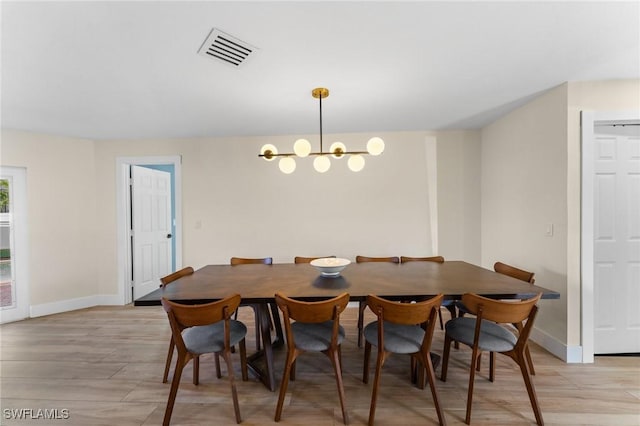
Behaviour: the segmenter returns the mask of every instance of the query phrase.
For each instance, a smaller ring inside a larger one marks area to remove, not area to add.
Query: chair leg
[[[377,357],[375,374],[371,400],[370,410],[368,424],[369,426],[373,426],[375,415],[376,406],[378,391],[379,391],[381,370],[385,360],[385,353],[378,348],[378,353]]]
[[[344,424],[347,425],[349,424],[349,419],[348,414],[346,409],[344,388],[342,378],[342,370],[338,352],[338,349],[332,350],[327,354],[331,360],[334,370],[336,378],[336,383],[338,388],[338,392],[341,406]]]
[[[369,375],[369,365],[370,361],[371,345],[369,342],[365,342],[364,360],[363,369],[363,383],[367,384],[368,383]]]
[[[188,362],[185,356],[178,353],[178,356],[174,373],[171,384],[171,387],[168,399],[167,404],[163,421],[163,426],[169,426],[176,397],[183,369],[186,363]]]
[[[451,319],[455,319],[457,317],[455,305],[453,304],[451,304],[444,307],[450,312],[451,318]]]
[[[274,419],[277,423],[280,421],[282,413],[284,400],[285,398],[291,371],[293,365],[295,361],[296,355],[295,350],[292,349],[287,351],[287,357],[280,387],[279,396],[275,415]]]
[[[241,368],[242,380],[244,381],[248,381],[248,369],[247,365],[246,348],[246,344],[245,339],[243,339],[239,342],[240,354]]]
[[[476,348],[474,348],[472,354],[472,360],[469,371],[470,369],[469,381],[467,402],[465,422],[466,424],[470,424],[471,412],[474,383],[475,376],[476,370],[472,367],[477,364],[480,354]]]
[[[239,406],[237,391],[235,381],[234,372],[232,364],[231,354],[230,350],[224,350],[222,354],[226,362],[229,380],[230,385],[231,389],[234,408],[236,421],[238,424],[241,423],[241,416]]]
[[[219,380],[222,377],[221,374],[220,362],[219,355],[220,354],[216,353],[215,352],[214,357],[216,372],[216,376]]]
[[[362,347],[363,337],[363,332],[364,324],[363,326],[364,318],[364,314],[366,307],[367,306],[366,301],[360,301],[359,304],[358,323],[357,321],[358,331],[358,347],[360,348]]]
[[[525,348],[525,355],[529,372],[531,375],[535,375],[535,371],[533,362],[529,348],[528,344]]]
[[[410,379],[411,383],[415,383],[416,384],[420,387],[418,381],[418,369],[419,367],[415,357],[411,356],[410,361]]]
[[[195,385],[199,385],[199,356],[194,356],[193,361],[193,384]]]
[[[490,352],[490,381],[493,382],[494,382],[495,378],[495,365],[496,353],[494,352]]]
[[[523,354],[516,354],[516,358],[514,358],[518,364],[522,373],[522,374],[528,394],[536,420],[536,422],[539,426],[543,426],[544,424],[540,407],[538,403],[535,388],[532,381],[527,369],[526,360]]]
[[[175,346],[174,340],[172,335],[170,339],[169,349],[167,355],[166,363],[163,378],[163,383],[167,383],[168,381],[168,376],[171,362]]]
[[[451,337],[447,334],[445,334],[445,341],[443,351],[443,361],[441,371],[441,381],[446,382],[448,366],[450,350],[451,343],[452,341]]]
[[[444,426],[446,423],[443,410],[439,402],[436,386],[435,388],[435,373],[431,359],[430,353],[422,357],[423,359],[422,363],[424,367],[422,370],[426,370],[427,379],[429,383],[435,408],[437,413],[440,425]]]
[[[444,330],[444,325],[442,315],[441,309],[438,309],[438,312],[439,322],[441,330]]]
[[[296,379],[296,361],[294,360],[291,367],[290,378],[291,381],[295,381]]]
[[[528,344],[527,344],[525,348],[525,354],[530,375],[535,375],[535,369],[533,363],[533,362]],[[524,325],[521,321],[521,323],[514,323],[513,326],[517,329],[519,333],[521,333],[524,327]]]

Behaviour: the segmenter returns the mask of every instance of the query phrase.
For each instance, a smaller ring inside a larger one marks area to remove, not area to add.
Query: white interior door
[[[171,272],[171,261],[172,257],[171,246],[171,182],[170,173],[131,165],[132,187],[131,207],[132,211],[132,242],[133,294],[134,300],[158,288],[161,278]]]
[[[600,126],[596,125],[594,151],[594,284],[595,293],[594,332],[594,354],[619,353],[640,353],[640,309],[638,308],[640,299],[640,125],[617,126],[605,125]]]

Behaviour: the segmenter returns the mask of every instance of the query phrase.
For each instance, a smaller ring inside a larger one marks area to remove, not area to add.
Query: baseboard
[[[582,363],[582,346],[569,346],[544,331],[534,327],[530,336],[530,340],[541,346],[555,356],[568,363]]]
[[[118,295],[95,295],[84,297],[64,300],[31,306],[30,309],[30,317],[33,318],[60,313],[102,305],[123,305]]]

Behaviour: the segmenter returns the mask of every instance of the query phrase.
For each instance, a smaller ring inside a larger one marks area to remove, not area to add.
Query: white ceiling
[[[2,10],[2,127],[94,139],[199,137],[203,136],[304,134],[318,132],[318,102],[309,95],[314,86],[328,87],[332,95],[323,102],[324,133],[478,128],[540,93],[566,81],[640,78],[640,2],[362,2],[186,2],[139,1],[123,2],[1,2]],[[196,54],[212,28],[217,28],[259,48],[257,53],[238,69]]]

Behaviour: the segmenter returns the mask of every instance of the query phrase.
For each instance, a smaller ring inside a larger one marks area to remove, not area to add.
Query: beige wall
[[[117,258],[116,193],[116,157],[182,155],[183,263],[198,267],[211,263],[226,263],[231,256],[273,256],[276,262],[291,262],[294,255],[320,255],[333,254],[353,259],[356,254],[382,255],[433,255],[427,184],[427,132],[402,132],[382,134],[387,148],[381,157],[366,157],[366,168],[360,173],[349,172],[344,161],[333,161],[331,171],[323,176],[312,170],[311,159],[298,160],[298,168],[293,175],[282,175],[275,162],[268,163],[256,156],[264,142],[274,143],[283,151],[292,146],[295,137],[241,138],[215,138],[180,140],[118,141],[90,141],[10,131],[2,131],[2,164],[27,167],[31,234],[29,238],[32,304],[48,304],[89,296],[113,296],[119,294]],[[363,149],[370,134],[326,135],[326,141],[341,140],[353,149]],[[445,192],[457,192],[459,187],[445,187]],[[318,135],[309,135],[314,142]]]
[[[482,265],[491,269],[497,260],[536,272],[536,282],[542,286],[560,292],[561,300],[541,301],[541,313],[537,320],[537,326],[561,342],[566,342],[567,330],[567,258],[567,184],[566,169],[567,161],[566,134],[567,87],[563,85],[548,92],[483,129],[482,134],[482,182],[481,186],[482,206]],[[553,236],[546,236],[548,225],[553,225]]]
[[[57,301],[90,297],[98,293],[96,278],[98,259],[96,255],[96,177],[94,169],[94,146],[93,141],[2,130],[1,165],[27,168],[27,192],[29,237],[29,278],[31,305],[39,305]]]
[[[545,334],[565,345],[569,357],[577,358],[581,341],[580,250],[580,169],[581,165],[580,144],[580,110],[608,111],[640,109],[640,80],[617,81],[566,83],[553,89],[482,130],[482,264],[488,268],[498,259],[536,272],[537,283],[560,292],[561,301],[544,301],[536,326]],[[554,225],[554,236],[546,236],[549,223]]]
[[[480,176],[481,165],[479,160],[481,147],[479,131],[446,131],[437,133],[437,148],[438,216],[439,254],[450,260],[462,260],[479,265],[481,261],[480,256]]]

